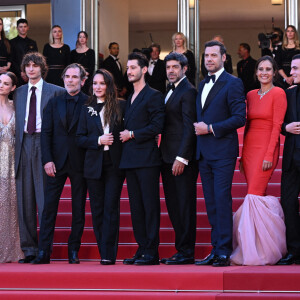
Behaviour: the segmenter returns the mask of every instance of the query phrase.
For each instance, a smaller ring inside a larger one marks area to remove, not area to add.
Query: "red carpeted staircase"
[[[224,268],[202,267],[193,265],[179,266],[126,266],[121,263],[122,258],[133,256],[137,248],[132,230],[126,182],[122,191],[121,202],[120,233],[117,265],[102,267],[99,263],[99,255],[92,227],[91,215],[89,201],[86,206],[86,223],[79,255],[81,260],[81,265],[68,265],[67,260],[67,243],[71,222],[71,200],[70,185],[67,181],[61,198],[56,225],[52,260],[50,265],[35,265],[5,264],[0,266],[0,299],[44,299],[137,299],[229,299],[251,299],[261,297],[272,299],[300,299],[300,266],[266,266],[260,267],[232,266]],[[197,226],[196,259],[202,258],[210,252],[210,228],[206,213],[200,177],[197,184]],[[168,257],[175,253],[174,242],[174,233],[166,209],[163,190],[161,185],[161,202],[160,257]],[[233,213],[240,206],[247,192],[245,180],[236,167],[233,183],[232,193],[233,197]],[[282,153],[281,147],[279,162],[268,187],[268,194],[280,197],[280,184]],[[240,146],[242,143],[243,129],[239,131]],[[284,138],[280,137],[283,145]]]

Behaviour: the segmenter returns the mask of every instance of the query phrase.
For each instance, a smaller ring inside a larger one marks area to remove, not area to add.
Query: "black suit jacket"
[[[242,80],[244,85],[245,95],[250,91],[254,89],[259,88],[259,85],[255,78],[255,72],[256,60],[249,56],[248,58],[244,60],[240,60],[237,64],[237,69],[238,77]]]
[[[39,50],[35,41],[27,37],[23,38],[19,36],[19,35],[11,40],[10,39],[11,49],[12,70],[15,73],[19,80],[20,78],[21,80],[20,75],[21,71],[20,66],[24,55],[30,52],[36,52]],[[20,85],[23,83],[19,82],[18,84]]]
[[[67,99],[66,101],[67,91],[64,94],[51,99],[48,103],[43,115],[43,119],[41,135],[42,161],[43,165],[49,162],[54,162],[57,171],[63,168],[68,156],[75,171],[83,172],[83,166],[85,150],[77,146],[76,141],[76,134],[78,122],[81,110],[88,97],[84,93],[80,92],[77,104],[74,113],[72,121],[68,130],[66,117],[67,111]]]
[[[116,62],[112,56],[108,56],[103,62],[103,63],[102,67],[110,72],[111,72],[114,77],[115,83],[119,91],[122,90],[125,84],[124,81],[124,79],[122,71],[122,66],[120,70]]]
[[[97,179],[101,178],[102,170],[103,155],[104,149],[104,145],[98,146],[98,137],[104,134],[100,116],[96,115],[91,116],[88,106],[83,105],[82,109],[77,130],[77,143],[79,147],[86,149],[84,164],[84,177],[88,178]],[[122,143],[119,136],[120,132],[124,130],[124,124],[123,117],[124,115],[126,102],[120,99],[119,104],[122,114],[122,119],[120,123],[112,120],[110,123],[110,132],[112,132],[114,137],[114,142],[109,148],[111,158],[114,168],[118,169],[120,162],[122,150]]]
[[[166,79],[167,81],[166,73],[166,69],[164,61],[158,59],[154,67],[152,75],[151,76],[148,72],[147,80],[147,84],[148,83],[150,87],[159,91],[164,94],[166,91]]]
[[[161,149],[163,161],[167,163],[173,163],[177,156],[181,157],[190,161],[194,158],[196,142],[196,137],[193,124],[197,120],[196,109],[196,100],[197,92],[193,85],[185,77],[175,89],[166,103],[165,114],[166,112],[164,129],[163,130],[160,149]]]
[[[123,144],[123,150],[120,164],[120,168],[139,168],[159,166],[161,163],[160,152],[157,145],[156,136],[162,132],[164,121],[164,106],[163,95],[159,92],[151,88],[146,84],[146,85],[140,92],[132,104],[131,103],[132,95],[127,99],[124,123],[125,128],[134,132],[134,139],[129,140]]]
[[[300,139],[300,136],[295,134],[289,133],[285,130],[287,124],[291,123],[292,122],[297,122],[299,121],[298,117],[297,106],[297,95],[299,92],[299,88],[297,85],[296,87],[289,89],[286,90],[287,100],[287,109],[284,121],[282,125],[282,134],[286,137],[285,139],[283,155],[282,168],[285,171],[289,170],[289,169],[291,165],[295,148],[296,139]]]

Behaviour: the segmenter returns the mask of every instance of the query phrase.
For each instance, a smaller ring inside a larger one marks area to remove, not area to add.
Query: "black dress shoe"
[[[287,265],[296,264],[300,264],[300,256],[295,255],[290,253],[288,253],[288,254],[277,262],[277,265]]]
[[[198,261],[195,262],[195,265],[212,265],[215,260],[217,256],[213,253],[210,253],[209,255],[202,260]]]
[[[131,258],[127,258],[123,260],[123,264],[127,265],[131,265],[135,263],[135,261],[141,257],[141,255],[137,254],[136,254]]]
[[[47,252],[42,250],[40,251],[39,251],[38,255],[35,259],[30,262],[32,264],[49,264],[50,262],[50,254]]]
[[[137,265],[159,265],[159,259],[158,255],[154,255],[144,254],[139,258],[135,260],[134,264]]]
[[[29,263],[35,259],[37,257],[33,255],[28,255],[30,256],[26,256],[25,258],[19,260],[18,263]]]
[[[181,253],[177,253],[171,257],[167,259],[162,263],[164,263],[168,265],[175,265],[190,264],[194,264],[194,257],[190,257],[186,256]]]
[[[73,250],[69,252],[69,264],[79,264],[80,262],[78,256],[78,252],[79,251]]]
[[[103,265],[114,265],[115,263],[115,261],[114,260],[106,259],[101,259],[100,264]]]
[[[224,255],[219,255],[215,260],[212,265],[212,266],[217,267],[221,267],[230,266],[230,256]]]

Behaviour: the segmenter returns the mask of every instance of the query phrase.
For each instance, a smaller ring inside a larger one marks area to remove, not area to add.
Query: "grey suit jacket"
[[[22,145],[24,133],[25,119],[27,99],[28,89],[28,84],[25,84],[16,89],[14,93],[14,100],[16,121],[15,146],[15,176],[17,176],[20,161]],[[47,104],[50,99],[59,95],[65,92],[65,89],[61,87],[43,81],[41,101],[41,119],[43,116],[43,111]]]

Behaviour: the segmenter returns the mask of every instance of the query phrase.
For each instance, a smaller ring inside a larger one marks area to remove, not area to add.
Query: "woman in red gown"
[[[256,68],[256,75],[261,87],[259,90],[252,90],[247,95],[247,121],[244,136],[244,141],[240,169],[245,175],[248,187],[248,192],[243,203],[234,216],[233,221],[233,252],[231,258],[232,264],[245,265],[259,265],[274,264],[287,252],[286,248],[285,227],[283,217],[283,212],[280,203],[276,197],[266,195],[267,185],[278,162],[280,145],[279,140],[280,133],[286,110],[287,104],[285,92],[281,88],[273,86],[273,81],[278,72],[277,65],[271,56],[264,56],[257,61]]]

